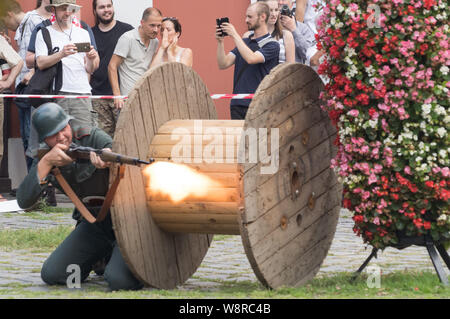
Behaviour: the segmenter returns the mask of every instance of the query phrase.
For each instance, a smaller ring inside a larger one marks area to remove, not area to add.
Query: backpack
[[[35,66],[35,73],[29,82],[25,90],[24,94],[33,95],[51,95],[59,92],[62,86],[62,62],[60,61],[52,66],[44,70],[41,70]],[[41,31],[48,50],[48,55],[51,55],[59,51],[59,47],[52,48],[52,46],[50,34],[47,28],[42,26]],[[52,99],[42,99],[32,98],[29,103],[36,108],[45,103],[55,101]]]

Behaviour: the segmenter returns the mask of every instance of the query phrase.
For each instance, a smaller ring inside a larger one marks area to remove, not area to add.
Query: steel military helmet
[[[50,102],[42,105],[36,110],[32,117],[32,123],[36,130],[38,134],[40,144],[44,139],[57,133],[66,127],[68,123],[73,117],[69,116],[59,105],[55,103]]]

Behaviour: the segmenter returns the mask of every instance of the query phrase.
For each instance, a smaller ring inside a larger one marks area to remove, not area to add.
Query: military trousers
[[[111,290],[137,290],[143,288],[143,283],[136,278],[131,272],[126,264],[115,240],[111,224],[111,219],[109,215],[104,221],[91,224],[83,219],[69,235],[56,249],[48,258],[44,263],[41,272],[41,277],[44,282],[50,285],[66,285],[69,287],[76,281],[75,277],[77,269],[80,277],[77,282],[84,282],[92,270],[93,265],[98,261],[111,254],[111,258],[107,264],[103,275]]]

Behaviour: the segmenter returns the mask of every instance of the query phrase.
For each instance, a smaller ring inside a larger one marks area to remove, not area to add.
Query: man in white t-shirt
[[[95,49],[90,45],[90,52],[78,52],[75,43],[90,43],[89,33],[84,29],[73,26],[72,21],[72,15],[81,8],[76,4],[76,0],[53,0],[49,6],[56,17],[56,22],[47,28],[50,34],[53,48],[59,47],[59,51],[48,56],[48,50],[42,35],[42,31],[39,31],[36,38],[36,63],[39,69],[43,70],[52,66],[61,61],[63,77],[62,80],[62,87],[58,93],[60,95],[91,95],[91,87],[89,83],[89,76],[98,68],[99,62],[99,56]],[[62,99],[57,102],[79,125],[96,126],[96,121],[93,115],[92,105],[90,99]]]

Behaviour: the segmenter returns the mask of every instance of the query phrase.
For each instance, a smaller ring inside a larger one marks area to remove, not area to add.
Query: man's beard
[[[114,17],[115,13],[112,13],[111,18],[107,19],[102,19],[101,17],[97,15],[97,21],[100,25],[100,23],[106,25],[110,24],[114,19]]]
[[[260,25],[257,21],[256,23],[252,25],[248,24],[248,30],[250,31],[254,31],[260,27]]]
[[[67,28],[71,27],[73,18],[73,16],[70,16],[65,22],[62,17],[59,17],[55,15],[56,21],[59,27],[62,28]]]

